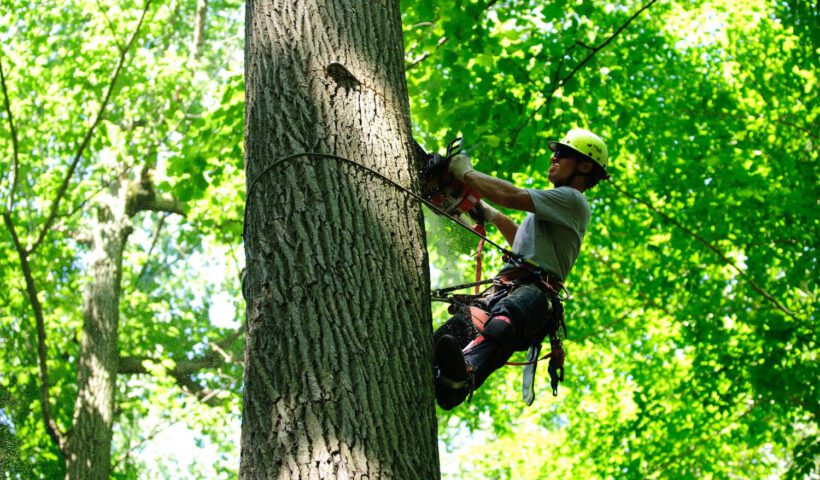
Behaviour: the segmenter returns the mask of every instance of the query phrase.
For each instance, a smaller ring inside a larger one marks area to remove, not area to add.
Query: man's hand
[[[490,205],[482,201],[480,201],[475,208],[481,213],[482,213],[486,221],[495,224],[495,220],[497,219],[500,214],[500,212],[496,209]]]
[[[496,226],[510,246],[514,245],[514,242],[518,227],[516,223],[504,214],[482,200],[468,213],[476,222],[481,223],[481,216],[483,220]]]
[[[450,173],[457,179],[463,182],[465,175],[469,172],[474,170],[471,165],[469,158],[466,155],[460,154],[454,157],[450,160],[449,169]]]

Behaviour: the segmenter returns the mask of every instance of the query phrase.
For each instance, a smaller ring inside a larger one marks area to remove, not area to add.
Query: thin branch
[[[95,0],[96,3],[99,10],[102,14],[107,22],[109,28],[116,44],[119,52],[122,53],[126,50],[125,49],[120,40],[118,36],[115,28],[111,20],[107,14],[107,10],[104,10],[99,0]]]
[[[59,189],[56,197],[52,203],[47,219],[37,239],[29,249],[28,253],[34,252],[46,236],[56,218],[60,203],[66,192],[71,179],[83,155],[91,140],[96,129],[101,122],[121,71],[125,63],[128,52],[138,36],[140,30],[152,0],[146,0],[143,10],[135,29],[125,47],[120,54],[118,63],[110,80],[107,90],[94,121],[81,142]]]
[[[682,457],[689,456],[699,448],[704,446],[705,442],[695,442],[687,447],[681,449],[676,453],[672,455],[662,464],[652,470],[649,474],[644,477],[648,478],[657,478],[669,469],[669,467]],[[745,411],[735,418],[731,418],[729,422],[715,435],[709,435],[713,438],[719,436],[725,435],[734,424],[741,420],[757,408],[761,404],[754,400]],[[707,428],[719,422],[716,418],[707,427]]]
[[[192,43],[189,61],[192,63],[200,58],[205,41],[208,3],[208,0],[197,0],[197,6],[194,30],[194,37]]]
[[[2,61],[0,61],[0,84],[2,88],[6,109],[13,149],[13,153],[9,194],[6,206],[6,210],[9,214],[13,209],[15,192],[18,180],[19,162],[19,145],[17,132],[15,127],[12,113],[4,74],[2,66]]]
[[[626,196],[645,206],[651,211],[672,224],[692,238],[700,243],[720,258],[723,262],[731,267],[758,293],[774,305],[778,309],[795,320],[797,320],[796,314],[785,306],[772,295],[760,286],[748,275],[746,271],[740,268],[733,260],[728,257],[718,248],[701,236],[683,225],[678,221],[661,211],[649,202],[638,197],[612,183],[612,187],[617,191]]]
[[[418,56],[405,65],[405,72],[412,70],[422,62],[438,51],[444,44],[448,42],[448,37],[441,37],[433,51],[426,52]],[[472,18],[476,22],[480,16],[492,8],[499,0],[491,0]],[[413,26],[413,28],[421,26],[431,26],[436,25],[432,22],[423,22]]]
[[[161,217],[156,228],[155,234],[151,245],[147,254],[147,258],[135,280],[135,283],[139,283],[142,278],[146,272],[150,262],[150,258],[159,240],[161,231],[167,218],[171,213],[167,213]]]
[[[549,105],[558,89],[562,88],[572,77],[601,50],[604,48],[613,40],[636,18],[658,0],[651,0],[633,15],[602,43],[594,47],[590,47],[586,45],[576,41],[571,48],[579,45],[591,51],[568,75],[562,78],[554,85],[544,101],[515,129],[512,136],[510,145],[514,146],[518,136],[523,129],[535,116],[539,112],[546,106],[549,112]],[[557,71],[559,73],[563,62],[563,57]]]
[[[409,71],[413,69],[417,66],[423,61],[435,53],[448,41],[448,37],[441,37],[432,51],[428,51],[418,56],[407,64],[405,71]]]
[[[65,434],[61,432],[50,410],[49,397],[50,384],[47,365],[47,353],[45,323],[42,306],[38,298],[38,293],[28,259],[28,254],[23,247],[17,235],[16,230],[11,218],[11,213],[7,211],[3,215],[4,221],[12,237],[14,246],[19,258],[25,281],[27,294],[35,316],[37,339],[38,372],[40,385],[40,405],[47,434],[59,449],[63,451],[66,441]]]

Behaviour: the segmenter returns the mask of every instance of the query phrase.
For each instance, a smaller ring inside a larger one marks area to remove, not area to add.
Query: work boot
[[[462,403],[471,391],[470,376],[462,352],[456,339],[449,335],[443,335],[436,344],[435,349],[434,367],[436,386],[436,398],[439,406],[445,410],[449,410]]]

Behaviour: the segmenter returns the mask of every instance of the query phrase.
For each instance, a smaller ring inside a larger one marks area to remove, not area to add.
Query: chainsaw
[[[485,226],[485,216],[480,203],[481,197],[480,193],[455,177],[449,172],[450,161],[461,152],[461,137],[457,137],[451,141],[444,156],[437,153],[428,153],[421,173],[422,181],[422,198],[431,204],[437,206],[437,213],[445,215],[481,236],[476,253],[476,282],[481,282],[482,258],[482,253],[487,234]],[[460,215],[466,212],[476,224],[470,226],[461,220]],[[475,293],[479,292],[479,286],[475,285]]]
[[[484,224],[483,213],[477,207],[481,198],[480,193],[457,179],[450,173],[448,168],[452,158],[461,153],[461,136],[451,141],[444,156],[437,153],[428,153],[425,164],[422,170],[422,197],[437,207],[446,214],[457,219],[462,213],[467,213],[479,224]]]

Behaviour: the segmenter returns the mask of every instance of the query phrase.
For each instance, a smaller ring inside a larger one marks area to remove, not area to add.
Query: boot
[[[462,403],[472,391],[470,376],[460,347],[457,340],[449,335],[443,335],[436,344],[434,366],[436,385],[436,396],[437,402],[442,409],[449,410]]]

